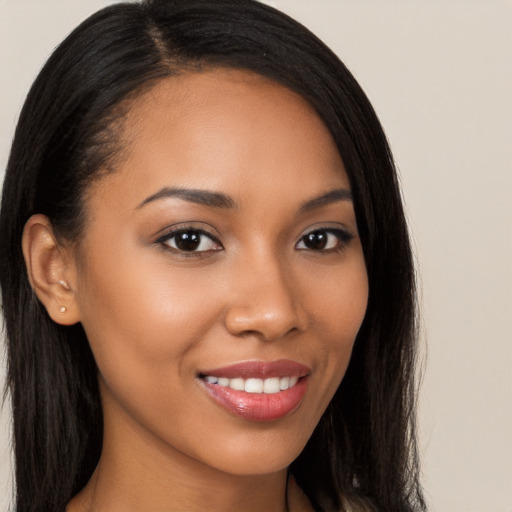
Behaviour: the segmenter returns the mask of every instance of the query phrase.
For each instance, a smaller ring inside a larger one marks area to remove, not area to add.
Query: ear
[[[37,214],[29,218],[25,225],[22,238],[22,248],[28,275],[30,283],[40,301],[45,307],[50,317],[57,323],[63,325],[72,325],[80,321],[80,314],[76,299],[76,269],[73,255],[71,250],[60,245],[56,239],[51,222],[45,215]]]

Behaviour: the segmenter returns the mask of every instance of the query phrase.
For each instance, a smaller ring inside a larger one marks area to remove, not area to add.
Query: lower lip
[[[302,377],[293,387],[273,394],[259,393],[249,393],[202,381],[202,383],[213,399],[220,405],[229,412],[237,416],[251,421],[262,422],[276,421],[286,416],[295,410],[300,404],[304,396],[307,389],[307,377]]]

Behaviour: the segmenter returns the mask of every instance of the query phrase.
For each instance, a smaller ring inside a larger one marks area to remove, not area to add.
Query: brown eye
[[[327,232],[321,231],[317,231],[310,233],[303,238],[304,243],[305,247],[311,250],[321,250],[325,249],[329,241],[329,236]]]
[[[185,252],[198,252],[215,251],[221,249],[220,243],[211,236],[200,230],[187,229],[185,230],[182,229],[168,234],[159,240],[159,242],[175,250]]]
[[[308,233],[301,238],[297,245],[297,249],[316,251],[326,251],[343,247],[345,245],[354,237],[349,233],[340,229],[318,229]]]

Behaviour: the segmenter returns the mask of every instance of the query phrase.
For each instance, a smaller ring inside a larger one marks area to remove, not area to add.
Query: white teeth
[[[284,377],[280,379],[280,390],[285,390],[289,388],[290,380],[290,378],[288,377]]]
[[[247,379],[239,378],[235,378],[231,379],[223,377],[216,377],[207,375],[204,378],[207,383],[216,384],[236,390],[251,393],[257,393],[274,394],[288,389],[292,387],[298,382],[299,378],[297,377],[276,377],[265,379],[251,378]]]
[[[263,380],[261,379],[254,378],[250,378],[245,381],[245,391],[249,393],[262,393],[263,391]]]
[[[235,378],[230,380],[229,387],[235,390],[245,390],[245,383],[244,379],[240,378]]]
[[[263,385],[263,392],[269,394],[278,393],[280,390],[280,380],[277,376],[276,378],[271,378],[264,380]]]

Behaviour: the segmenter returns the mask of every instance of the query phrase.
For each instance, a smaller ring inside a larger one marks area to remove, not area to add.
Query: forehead
[[[121,137],[124,157],[119,168],[107,181],[114,180],[120,188],[130,183],[135,202],[143,195],[154,193],[159,187],[182,186],[220,190],[231,195],[243,194],[243,189],[267,188],[269,193],[282,193],[283,187],[293,193],[293,189],[313,188],[312,193],[342,186],[349,187],[342,160],[328,129],[310,104],[299,95],[285,87],[252,72],[226,69],[214,69],[209,71],[188,73],[163,80],[133,102],[124,120]]]

